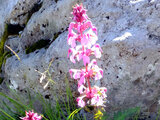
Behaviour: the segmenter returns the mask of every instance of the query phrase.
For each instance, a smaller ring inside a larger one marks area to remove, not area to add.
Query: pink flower
[[[104,104],[106,101],[106,97],[107,97],[105,93],[107,92],[107,89],[103,87],[100,88],[96,86],[93,87],[93,89],[92,87],[90,92],[89,88],[86,88],[84,92],[82,93],[80,97],[77,98],[78,106],[83,107],[87,104],[85,103],[90,104],[94,106],[105,106]]]
[[[105,106],[104,104],[106,101],[106,96],[107,98],[106,94],[107,90],[105,87],[102,87],[100,88],[96,86],[94,87],[97,91],[97,93],[95,93],[91,100],[91,105],[98,106]]]
[[[81,93],[83,93],[83,91],[85,88],[83,84],[87,83],[86,82],[86,77],[85,79],[86,72],[85,74],[85,69],[80,70],[74,69],[70,69],[70,72],[69,70],[71,77],[74,77],[72,78],[77,79],[78,81],[78,91]],[[73,74],[73,75],[72,76],[72,74]],[[78,80],[78,79],[79,79],[80,80]]]
[[[83,84],[79,84],[78,82],[78,91],[81,95],[83,93],[86,88]]]
[[[70,56],[70,61],[74,63],[76,63],[75,59],[77,59],[77,61],[81,61],[79,60],[83,59],[84,66],[85,66],[90,63],[90,58],[88,58],[92,55],[95,55],[96,58],[100,58],[101,57],[101,53],[102,51],[99,45],[97,44],[96,44],[90,49],[86,49],[86,48],[81,46],[81,45],[75,47],[75,50],[74,48],[70,48],[68,51],[68,58],[71,53],[73,54]]]
[[[81,42],[82,47],[84,45],[91,47],[91,45],[94,45],[98,39],[97,35],[97,31],[95,27],[92,25],[90,21],[88,21],[82,25],[77,23],[71,22],[69,26],[69,30],[68,39],[67,39],[69,46],[70,44],[73,49],[76,45],[76,41]],[[90,28],[91,28],[82,35],[81,33],[83,33],[86,29]],[[73,31],[73,29],[77,31],[77,33]]]
[[[103,76],[103,70],[97,66],[97,63],[95,59],[93,59],[88,65],[86,69],[80,69],[82,70],[76,69],[70,69],[70,73],[71,77],[73,77],[75,79],[80,79],[81,82],[81,80],[86,81],[83,79],[88,78],[94,78],[96,80],[101,79]],[[71,74],[74,73],[73,75]]]
[[[84,54],[82,57],[83,59],[84,66],[86,66],[90,61],[90,60],[89,56],[88,56]]]
[[[26,112],[26,116],[24,117],[20,117],[21,120],[41,120],[42,118],[42,116],[38,116],[38,114],[33,112],[33,109],[32,111]]]
[[[83,44],[87,44],[85,42],[92,44],[90,46],[95,43],[98,39],[97,35],[97,31],[96,27],[93,26],[91,21],[88,20],[88,16],[86,15],[86,11],[83,7],[82,5],[76,5],[73,9],[73,17],[74,15],[73,20],[76,22],[71,22],[69,26],[69,27],[68,31],[69,29],[68,39],[67,39],[69,46],[70,44],[73,49],[76,45],[76,41],[81,42],[82,46]],[[89,41],[87,40],[85,39],[89,39]],[[87,29],[88,31],[88,32],[86,31]],[[85,31],[85,33],[83,32]],[[92,29],[89,29],[90,28]],[[83,34],[84,33],[84,36]]]
[[[80,69],[82,70],[76,69],[70,69],[70,76],[73,77],[73,78],[78,80],[78,91],[81,93],[79,94],[83,93],[84,89],[85,89],[84,84],[86,83],[86,79],[91,79],[98,80],[102,78],[103,76],[103,70],[98,67],[97,64],[96,60],[94,58],[88,65],[86,69]]]
[[[74,63],[76,63],[75,58],[77,54],[77,52],[74,48],[70,48],[68,51],[68,58],[71,52],[72,54],[70,57],[70,61]]]
[[[84,46],[88,46],[86,47],[91,48],[91,46],[95,44],[98,39],[97,35],[90,29],[91,30],[89,30],[85,33],[84,34],[82,39],[81,40],[81,45]]]
[[[72,13],[74,17],[73,18],[74,21],[79,22],[83,22],[87,20],[88,18],[87,14],[86,16],[86,11],[83,7],[82,4],[80,5],[77,4],[73,9],[73,13]]]
[[[96,27],[94,27],[86,14],[86,10],[84,9],[82,5],[76,5],[73,9],[73,18],[74,22],[71,22],[69,26],[69,32],[67,41],[68,43],[71,47],[68,51],[68,57],[70,57],[70,61],[74,63],[77,61],[83,60],[83,61],[85,68],[79,69],[71,69],[69,70],[71,78],[77,79],[78,83],[78,90],[81,96],[77,98],[78,106],[83,107],[87,104],[89,104],[95,106],[104,106],[106,95],[106,88],[92,87],[94,88],[91,87],[90,80],[98,80],[102,78],[103,76],[103,70],[97,66],[97,62],[94,58],[92,61],[89,57],[95,55],[95,58],[100,58],[102,53],[102,50],[99,44],[96,44],[97,40],[98,40],[97,31]]]
[[[84,31],[88,29],[89,28],[91,28],[92,31],[95,32],[96,36],[97,34],[97,30],[95,26],[93,26],[92,22],[89,20],[87,21],[83,24],[81,26],[81,30]]]
[[[70,69],[69,71],[71,78],[78,79],[82,76],[81,75],[82,71],[77,69]]]
[[[103,76],[103,70],[97,66],[97,62],[94,58],[89,65],[88,63],[88,71],[90,71],[91,72],[92,70],[92,75],[90,72],[89,76],[90,74],[90,78],[97,80],[101,79]]]
[[[100,58],[101,56],[102,50],[99,44],[95,44],[91,49],[93,51],[96,58]]]
[[[78,102],[78,106],[83,107],[85,106],[85,102],[83,100],[84,96],[80,97],[78,97],[76,101]]]
[[[67,41],[70,46],[71,44],[71,46],[73,49],[76,45],[76,40],[78,37],[78,36],[75,32],[71,31],[68,35],[68,37]]]

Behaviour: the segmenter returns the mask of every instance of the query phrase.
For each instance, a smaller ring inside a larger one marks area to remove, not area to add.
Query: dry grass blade
[[[21,60],[17,53],[10,48],[9,46],[5,45],[11,52],[13,52],[20,62],[21,62]]]

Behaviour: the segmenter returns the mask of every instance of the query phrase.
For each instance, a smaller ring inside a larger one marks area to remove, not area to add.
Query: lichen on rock
[[[8,52],[4,51],[4,46],[6,41],[8,37],[8,26],[9,25],[5,24],[5,29],[0,41],[0,73],[1,75],[2,70],[2,66],[6,59],[5,57],[8,55]],[[3,80],[3,79],[0,75],[0,82],[1,84]]]

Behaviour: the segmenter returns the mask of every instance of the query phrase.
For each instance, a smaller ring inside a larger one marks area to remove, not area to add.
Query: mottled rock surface
[[[108,88],[108,92],[107,93],[109,102],[107,105],[106,109],[111,110],[116,110],[130,107],[139,106],[150,112],[155,112],[159,109],[160,75],[160,11],[160,0],[95,0],[88,0],[90,1],[83,0],[82,2],[86,9],[88,10],[87,13],[98,30],[99,44],[101,44],[103,51],[103,57],[99,60],[99,64],[104,71],[104,77],[99,84]],[[16,16],[29,11],[35,3],[40,3],[43,5],[34,13],[33,13],[20,35],[15,38],[11,38],[7,44],[20,52],[18,54],[21,59],[20,63],[15,56],[8,58],[4,68],[5,81],[11,81],[12,87],[22,91],[27,87],[40,91],[45,96],[50,96],[51,99],[55,99],[50,94],[54,91],[63,95],[65,95],[65,81],[67,78],[70,82],[72,90],[76,90],[76,81],[71,79],[67,72],[71,68],[77,68],[82,65],[81,63],[73,64],[67,59],[67,51],[69,47],[66,42],[68,33],[67,29],[69,24],[72,20],[70,19],[71,15],[72,7],[79,0],[60,0],[56,1],[52,0],[44,0],[40,1],[36,0],[26,0],[31,1],[30,6],[24,5],[24,10],[20,9],[15,11],[15,7],[12,8],[10,14],[0,9],[0,15],[3,13],[11,19],[17,18]],[[49,86],[45,89],[42,88],[47,84],[47,79],[40,83],[41,73],[45,71],[52,60],[53,60],[50,69],[51,76],[56,84],[49,83]],[[51,42],[45,47],[32,52],[28,54],[25,53],[26,48],[30,47],[39,40],[50,40]],[[16,19],[16,24],[20,25],[25,23],[27,17],[23,16]],[[0,22],[0,26],[4,25],[5,20],[9,19],[5,19]],[[22,0],[17,0],[16,7]],[[0,2],[6,4],[5,0]],[[10,24],[14,24],[11,21]],[[17,45],[16,38],[18,42]]]
[[[13,8],[16,4],[18,0],[13,0],[15,1],[11,0],[0,0],[0,12],[1,10],[0,15],[0,37],[1,37],[4,31],[4,25],[8,16],[9,16],[13,9]]]

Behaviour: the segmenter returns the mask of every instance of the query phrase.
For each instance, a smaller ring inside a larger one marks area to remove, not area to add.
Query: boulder
[[[159,108],[159,96],[160,88],[159,90],[160,78],[160,49],[159,24],[160,16],[159,18],[160,0],[154,0],[147,1],[137,0],[105,0],[97,1],[93,0],[87,1],[82,2],[87,11],[89,17],[98,30],[99,43],[103,50],[102,58],[98,59],[98,64],[104,71],[104,75],[102,80],[98,84],[108,89],[107,94],[109,103],[106,103],[106,110],[111,111],[138,106],[143,108],[143,110],[149,110],[149,112],[156,112]],[[4,69],[5,81],[9,80],[13,88],[23,91],[24,88],[29,88],[36,91],[40,91],[46,98],[55,99],[51,94],[53,92],[65,96],[65,81],[68,80],[71,86],[72,91],[77,91],[77,82],[70,78],[68,70],[72,68],[78,68],[83,66],[82,62],[75,64],[71,63],[67,57],[67,52],[69,47],[67,44],[68,25],[72,20],[68,17],[72,17],[70,13],[72,9],[72,7],[78,0],[73,2],[72,0],[51,1],[47,0],[42,3],[42,7],[35,13],[32,15],[24,29],[19,39],[19,45],[16,44],[19,51],[18,55],[21,59],[20,63],[15,55],[7,59]],[[31,46],[41,40],[50,40],[48,45],[40,49],[35,50],[27,54],[24,51]],[[51,65],[49,69],[50,77],[49,77],[46,71],[50,63]],[[73,92],[73,96],[77,97],[77,92]],[[21,20],[17,20],[18,24],[21,24]],[[42,80],[42,79],[46,74],[46,78]],[[49,81],[51,77],[53,81]],[[20,14],[20,11],[16,12]]]

